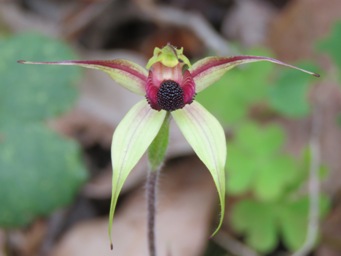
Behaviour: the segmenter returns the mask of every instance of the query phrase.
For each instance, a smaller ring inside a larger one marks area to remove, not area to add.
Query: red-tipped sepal
[[[68,61],[48,62],[38,62],[26,61],[20,60],[19,63],[28,64],[33,64],[56,65],[70,65],[79,66],[87,68],[96,69],[103,71],[109,74],[113,80],[122,86],[135,93],[141,95],[145,95],[145,88],[147,77],[147,71],[139,65],[127,60],[119,59],[113,60],[94,60],[74,61],[66,60]]]
[[[223,76],[225,72],[239,65],[247,63],[262,61],[272,62],[273,63],[288,67],[319,77],[319,75],[315,73],[293,66],[272,58],[265,57],[259,56],[236,56],[227,58],[223,57],[208,57],[201,60],[195,63],[189,70],[191,73],[194,81],[196,85],[196,92],[200,92],[218,80]]]

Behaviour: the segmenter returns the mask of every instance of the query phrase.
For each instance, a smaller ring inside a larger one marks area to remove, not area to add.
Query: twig
[[[78,10],[77,9],[70,12],[65,16],[64,21],[68,25],[63,27],[64,31],[63,30],[64,36],[66,33],[66,37],[69,37],[84,29],[84,28],[90,24],[100,16],[104,13],[104,11],[108,9],[113,3],[114,1],[112,0],[110,1],[96,1],[89,4],[86,4],[83,8],[80,13],[76,13],[74,12]]]
[[[237,52],[233,48],[228,42],[217,33],[214,29],[199,13],[195,13],[182,10],[168,6],[152,5],[151,4],[147,5],[140,4],[139,1],[135,1],[139,6],[145,15],[147,19],[170,24],[187,28],[195,33],[202,41],[208,48],[214,51],[219,55],[233,55]]]
[[[214,242],[215,242],[220,246],[234,255],[241,256],[258,256],[258,254],[250,248],[248,247],[242,243],[234,239],[227,233],[221,230],[217,235],[213,237]]]
[[[301,248],[291,256],[303,256],[307,255],[311,252],[315,245],[316,240],[319,232],[319,215],[320,193],[320,184],[318,174],[319,169],[320,165],[320,152],[319,137],[321,129],[322,122],[321,118],[322,118],[321,108],[319,103],[322,99],[318,100],[318,102],[312,117],[312,121],[311,126],[312,127],[309,146],[311,154],[308,189],[309,191],[309,213],[308,220],[307,235],[306,239]]]

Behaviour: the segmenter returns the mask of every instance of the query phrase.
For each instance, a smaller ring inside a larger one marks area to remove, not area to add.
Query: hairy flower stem
[[[150,170],[148,175],[146,187],[147,191],[147,212],[148,210],[147,219],[147,232],[149,252],[150,256],[157,256],[156,249],[155,221],[156,211],[156,198],[157,186],[158,174],[163,164],[168,144],[169,130],[169,123],[170,119],[169,117],[169,113],[167,113],[161,128],[158,133],[149,147],[148,151],[148,155]]]
[[[151,170],[148,175],[147,182],[147,209],[148,213],[147,218],[147,223],[148,241],[149,255],[152,256],[156,256],[156,249],[155,228],[156,206],[156,200],[157,182],[159,170]]]

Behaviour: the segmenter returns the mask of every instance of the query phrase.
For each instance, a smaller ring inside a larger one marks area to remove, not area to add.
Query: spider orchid
[[[168,124],[169,115],[173,118],[193,150],[210,171],[218,192],[220,204],[220,221],[213,235],[218,231],[223,221],[225,205],[225,182],[226,142],[224,130],[215,117],[208,112],[203,106],[194,100],[196,94],[200,92],[221,78],[225,72],[239,65],[252,62],[265,61],[293,68],[318,77],[319,75],[282,62],[272,58],[257,56],[209,57],[200,60],[193,65],[183,53],[183,48],[178,49],[168,44],[161,49],[155,48],[153,56],[146,65],[146,69],[130,61],[122,59],[104,60],[43,62],[20,61],[18,63],[31,64],[74,65],[88,68],[101,70],[109,74],[114,81],[132,92],[146,97],[132,107],[117,127],[113,135],[111,152],[113,172],[112,181],[112,194],[109,221],[109,235],[111,241],[111,230],[114,213],[118,197],[124,183],[131,171],[156,138],[163,126]],[[156,165],[160,165],[162,161],[156,161]],[[158,167],[152,165],[152,169]],[[161,153],[161,158],[165,157]]]

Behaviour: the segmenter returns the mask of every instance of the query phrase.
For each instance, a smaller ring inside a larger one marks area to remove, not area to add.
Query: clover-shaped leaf
[[[245,235],[246,242],[255,249],[263,253],[268,253],[275,249],[281,238],[286,248],[292,251],[297,250],[302,245],[306,238],[307,232],[308,220],[309,202],[307,197],[304,196],[296,199],[282,198],[281,200],[274,202],[264,202],[250,199],[241,201],[234,205],[231,216],[231,224],[235,230]],[[324,215],[328,208],[329,202],[326,196],[322,196],[320,202],[320,214]]]
[[[227,190],[233,194],[239,194],[247,191],[251,191],[259,198],[263,200],[273,200],[281,196],[299,173],[300,169],[297,166],[295,161],[291,156],[283,154],[281,147],[284,141],[284,132],[277,126],[259,127],[252,123],[248,123],[240,127],[236,132],[234,140],[230,143],[229,152],[229,159],[227,185]]]
[[[308,115],[310,111],[310,106],[308,102],[308,91],[310,87],[312,81],[309,76],[305,76],[298,72],[292,72],[292,70],[281,70],[278,79],[274,82],[273,86],[269,87],[268,92],[269,105],[275,110],[281,114],[285,116],[292,117],[302,117]],[[311,70],[316,70],[317,68],[311,65],[306,65],[306,69],[307,68]],[[303,64],[299,66],[304,66]]]
[[[246,241],[249,245],[258,250],[262,252],[267,252],[272,250],[276,246],[277,242],[277,238],[276,221],[275,216],[273,213],[273,209],[271,204],[259,204],[258,202],[250,200],[243,200],[234,206],[231,217],[232,225],[235,230],[241,233],[246,235]]]

